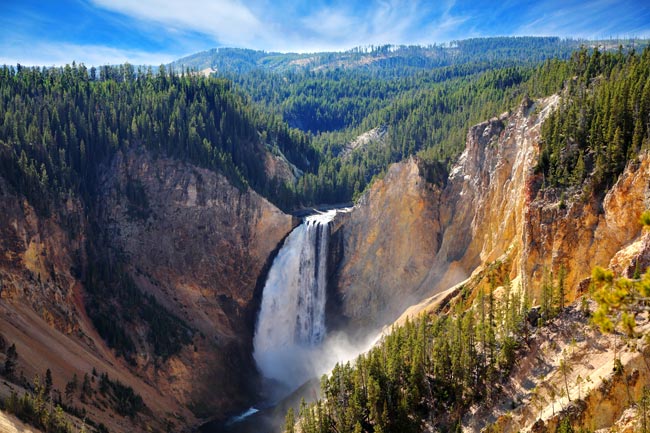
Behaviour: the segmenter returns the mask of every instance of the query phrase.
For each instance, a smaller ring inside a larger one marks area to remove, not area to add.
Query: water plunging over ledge
[[[310,214],[289,234],[274,260],[266,278],[254,336],[254,357],[260,372],[267,379],[264,392],[266,399],[224,423],[210,423],[200,430],[205,433],[269,433],[281,431],[286,409],[293,405],[296,411],[300,396],[312,401],[318,396],[318,377],[332,369],[337,362],[346,362],[369,348],[378,338],[374,336],[364,341],[350,341],[345,333],[332,334],[327,332],[325,320],[325,309],[327,301],[327,262],[331,228],[331,223],[339,212],[349,212],[352,208],[339,208]]]
[[[272,264],[263,290],[262,301],[254,339],[254,357],[261,372],[267,378],[276,380],[286,388],[285,392],[290,392],[315,375],[322,373],[321,359],[318,348],[326,336],[325,317],[327,275],[327,261],[330,232],[330,224],[339,210],[330,210],[305,217],[302,224],[292,231]]]

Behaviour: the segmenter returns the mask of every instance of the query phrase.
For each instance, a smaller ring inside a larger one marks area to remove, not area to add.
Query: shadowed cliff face
[[[83,252],[85,230],[82,207],[77,200],[70,199],[63,203],[61,215],[55,211],[46,216],[38,214],[28,201],[14,192],[0,176],[0,258],[0,302],[8,303],[14,300],[19,300],[33,309],[49,324],[61,332],[71,333],[79,329],[77,317],[78,309],[75,296],[78,268],[77,259]]]
[[[28,202],[12,193],[0,177],[0,213],[9,217],[0,221],[2,255],[0,263],[0,332],[9,343],[17,343],[19,366],[29,380],[51,367],[55,388],[62,390],[75,372],[80,379],[94,368],[134,388],[143,398],[153,415],[133,424],[108,411],[100,411],[88,405],[89,417],[108,426],[111,431],[139,431],[151,427],[164,431],[166,421],[171,420],[176,427],[196,423],[195,415],[223,416],[251,400],[256,373],[251,353],[255,315],[259,300],[256,285],[272,252],[293,226],[293,219],[251,190],[239,191],[219,174],[168,158],[154,158],[145,151],[118,155],[99,175],[100,183],[97,200],[89,215],[78,201],[70,199],[48,217],[37,215]],[[105,254],[119,259],[139,290],[150,295],[192,330],[191,342],[167,359],[155,356],[148,342],[146,323],[126,324],[137,346],[136,366],[127,365],[123,358],[117,358],[97,333],[85,310],[88,293],[82,282],[88,259],[86,249],[89,235],[101,235],[100,247]]]
[[[241,191],[231,186],[225,178],[212,172],[172,160],[151,158],[146,154],[118,155],[103,177],[102,195],[100,199],[100,217],[108,235],[110,247],[123,253],[141,287],[160,297],[162,303],[204,334],[223,339],[236,338],[249,329],[244,316],[252,300],[256,280],[269,254],[292,228],[292,217],[283,213],[253,191]],[[141,189],[146,204],[138,214],[132,210],[134,206],[125,193],[130,183]]]
[[[394,321],[407,306],[452,287],[496,260],[508,259],[510,278],[517,279],[535,291],[546,269],[557,273],[562,266],[567,270],[568,301],[576,297],[580,280],[588,277],[594,265],[607,265],[614,254],[640,236],[639,214],[650,205],[650,157],[641,155],[639,161],[631,164],[604,198],[582,196],[579,191],[562,204],[558,193],[540,190],[541,180],[533,171],[537,162],[539,133],[542,122],[557,105],[560,98],[555,96],[533,103],[527,100],[511,115],[505,114],[472,127],[468,133],[465,150],[452,170],[443,188],[427,183],[417,165],[423,164],[413,159],[392,166],[383,180],[376,182],[356,207],[340,229],[344,240],[344,251],[337,274],[336,287],[351,330],[360,327],[377,328]],[[414,308],[408,314],[415,314],[420,309]]]
[[[153,368],[158,360],[148,355],[138,361],[163,392],[173,393],[183,403],[193,405],[200,414],[213,415],[237,408],[251,394],[255,368],[251,355],[254,320],[259,299],[255,299],[255,286],[268,257],[293,226],[291,218],[251,190],[241,191],[231,186],[224,177],[209,171],[175,161],[132,152],[118,155],[103,177],[99,210],[101,225],[105,228],[110,249],[124,257],[131,275],[141,289],[151,294],[165,307],[198,333],[193,340],[193,347],[188,347],[161,369]],[[142,197],[129,197],[128,188],[138,188]]]
[[[0,335],[7,344],[15,344],[18,355],[17,375],[22,374],[31,383],[36,375],[43,377],[47,369],[51,370],[54,390],[62,392],[75,373],[81,379],[95,368],[99,373],[107,373],[109,377],[135,389],[142,396],[154,416],[144,415],[140,417],[140,426],[126,425],[123,418],[108,410],[86,405],[88,419],[101,423],[118,432],[143,430],[148,427],[163,429],[166,421],[173,414],[183,417],[186,423],[196,422],[194,416],[171,395],[164,395],[150,384],[130,372],[123,360],[114,356],[97,333],[86,314],[83,300],[85,292],[80,280],[86,261],[85,247],[88,228],[87,219],[80,203],[74,199],[68,199],[59,207],[51,206],[49,215],[38,214],[27,200],[17,194],[0,178],[0,248]],[[0,397],[5,398],[13,391],[24,392],[17,385],[7,386],[6,380],[0,386]],[[81,407],[77,396],[65,403]]]

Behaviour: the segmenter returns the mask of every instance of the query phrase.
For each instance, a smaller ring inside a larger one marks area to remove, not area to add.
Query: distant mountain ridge
[[[583,45],[590,46],[600,45],[611,48],[621,45],[625,48],[647,45],[647,41],[635,39],[593,41],[582,39],[567,39],[556,37],[526,37],[513,37],[474,38],[424,46],[412,45],[385,45],[358,47],[342,52],[293,53],[269,52],[247,49],[221,47],[193,54],[174,61],[169,65],[179,71],[187,68],[208,73],[245,73],[258,69],[276,72],[284,72],[292,70],[321,71],[339,68],[364,70],[377,72],[401,70],[416,71],[470,62],[501,62],[505,65],[510,64],[531,64],[550,58],[568,58],[571,52]]]

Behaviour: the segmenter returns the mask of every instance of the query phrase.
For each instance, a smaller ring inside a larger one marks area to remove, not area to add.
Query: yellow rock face
[[[395,318],[404,308],[422,298],[428,292],[422,285],[435,261],[436,252],[440,246],[439,238],[441,233],[439,202],[441,191],[439,187],[426,182],[421,175],[420,161],[411,159],[403,163],[391,166],[384,179],[377,181],[363,201],[344,220],[341,230],[344,238],[344,254],[338,283],[344,299],[344,314],[354,319],[355,327],[376,328],[387,317]]]
[[[644,155],[628,166],[618,181],[604,198],[577,195],[564,201],[552,191],[539,194],[542,178],[533,172],[539,152],[540,125],[558,104],[559,98],[554,96],[533,103],[527,100],[512,114],[505,114],[472,127],[468,133],[466,147],[443,187],[428,184],[418,168],[418,161],[410,160],[392,166],[383,180],[376,182],[356,207],[341,229],[345,240],[343,258],[338,274],[337,288],[343,299],[344,311],[353,325],[380,326],[392,322],[408,307],[457,284],[496,260],[508,258],[510,278],[521,282],[535,296],[545,270],[557,274],[562,266],[566,272],[567,302],[579,296],[579,283],[589,276],[594,265],[607,266],[618,250],[634,242],[641,233],[639,214],[650,206],[650,156]],[[633,248],[648,249],[646,243]]]
[[[525,230],[525,241],[523,254],[525,274],[532,286],[541,280],[544,267],[557,271],[563,265],[567,271],[568,301],[579,297],[578,289],[580,281],[589,277],[592,269],[595,265],[607,267],[618,251],[634,242],[643,232],[638,218],[642,212],[650,206],[650,187],[647,182],[650,177],[650,159],[647,154],[640,156],[639,161],[629,164],[617,182],[601,201],[597,198],[591,197],[584,199],[577,198],[570,202],[565,210],[560,208],[559,200],[537,199],[529,207]],[[625,253],[620,253],[624,255],[614,260],[620,264]],[[634,249],[642,249],[643,245],[637,245]],[[628,250],[628,256],[633,251]]]

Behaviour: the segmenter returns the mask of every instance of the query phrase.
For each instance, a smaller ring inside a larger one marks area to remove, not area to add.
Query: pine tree
[[[65,393],[67,401],[71,401],[71,399],[78,387],[78,378],[76,373],[74,373],[73,376],[72,380],[66,384]]]
[[[557,300],[557,304],[559,311],[564,310],[566,297],[565,288],[566,271],[565,266],[561,265],[558,274],[557,291],[557,295],[555,296]]]
[[[545,321],[552,319],[554,316],[554,297],[553,276],[551,272],[546,268],[544,268],[541,292],[540,313],[541,311],[542,320]]]
[[[640,280],[631,280],[623,277],[615,278],[612,271],[596,267],[592,272],[592,295],[599,305],[593,316],[593,322],[598,325],[603,332],[612,332],[620,322],[628,335],[633,335],[635,326],[635,315],[641,312],[650,311],[650,271],[645,273]]]
[[[287,433],[295,433],[295,417],[293,408],[289,408],[286,415],[285,419],[285,423],[284,432]]]
[[[86,373],[85,372],[81,390],[81,395],[82,401],[87,397],[91,396],[92,394],[92,388],[90,383],[90,379],[88,373]]]
[[[4,366],[4,372],[5,376],[9,377],[13,377],[17,363],[18,355],[15,344],[12,344],[7,350],[6,354],[6,358]]]
[[[574,431],[572,426],[568,417],[565,417],[560,423],[557,430],[558,433],[573,433]]]
[[[639,406],[641,429],[641,433],[648,433],[650,430],[649,422],[648,421],[648,417],[650,410],[650,388],[644,385],[642,395],[639,401]]]
[[[50,369],[49,368],[46,370],[45,379],[45,385],[44,392],[46,399],[50,400],[50,397],[53,385],[52,374]]]
[[[572,182],[574,185],[578,185],[582,183],[586,175],[586,169],[582,151],[581,153],[580,151],[578,157],[575,167],[573,171],[573,175]]]
[[[566,358],[566,355],[563,351],[563,356],[561,360],[560,359],[559,369],[563,376],[565,387],[566,395],[570,403],[571,399],[569,391],[568,382],[568,376],[573,369],[569,362]]]

